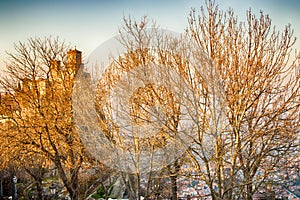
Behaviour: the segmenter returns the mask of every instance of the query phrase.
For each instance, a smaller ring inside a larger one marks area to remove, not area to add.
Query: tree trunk
[[[171,182],[171,196],[172,200],[177,200],[177,189],[178,191],[177,184],[177,180],[178,174],[180,170],[180,166],[178,162],[178,160],[176,160],[173,165],[174,169],[172,171],[169,165],[169,170],[171,174],[170,176]]]
[[[1,173],[0,182],[0,200],[4,199],[3,198],[3,186],[2,175]]]
[[[253,194],[252,184],[248,184],[247,187],[247,198],[245,199],[249,200],[252,200],[252,192]]]
[[[79,198],[79,189],[78,185],[79,187],[78,180],[78,171],[80,171],[76,168],[73,170],[71,170],[71,179],[72,193],[73,191],[72,196],[70,192],[70,195],[72,200],[78,200]]]
[[[139,184],[138,178],[139,180],[139,176],[136,174],[128,174],[128,179],[129,189],[128,191],[129,195],[129,199],[132,200],[136,200],[140,198],[138,195],[139,195],[139,187],[141,187],[137,184]]]
[[[40,165],[35,168],[25,168],[26,172],[34,179],[36,187],[37,197],[40,200],[44,200],[43,186],[42,182],[45,174],[47,170]]]
[[[69,181],[65,172],[60,162],[60,160],[61,159],[57,158],[55,164],[58,170],[59,175],[63,182],[70,196],[71,200],[79,200],[78,182],[78,170],[70,170],[71,174],[72,174],[71,181]]]
[[[42,183],[42,179],[43,178],[39,177],[35,180],[36,183],[37,197],[39,200],[44,200],[43,187]]]
[[[171,196],[172,200],[177,200],[177,175],[172,175],[171,178],[171,188],[172,186],[171,190],[172,194]]]

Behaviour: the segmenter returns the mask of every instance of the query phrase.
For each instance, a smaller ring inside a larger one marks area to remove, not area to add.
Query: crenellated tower
[[[83,70],[84,64],[83,66],[82,59],[82,53],[83,52],[79,51],[75,48],[76,49],[70,50],[67,53],[67,62],[66,69],[71,77],[75,78],[75,77],[79,70]]]
[[[75,50],[70,50],[67,52],[68,64],[69,67],[74,67],[78,69],[82,64],[82,52],[77,50],[78,49],[73,49]]]

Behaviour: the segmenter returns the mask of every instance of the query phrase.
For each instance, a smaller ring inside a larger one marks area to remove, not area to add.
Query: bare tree
[[[299,126],[299,76],[298,69],[294,62],[290,60],[291,48],[295,41],[292,35],[292,31],[289,24],[281,34],[271,24],[271,19],[261,11],[257,18],[250,9],[247,13],[247,21],[243,23],[239,22],[232,9],[225,12],[220,11],[214,1],[206,1],[206,8],[201,7],[199,14],[194,10],[190,13],[187,34],[195,43],[198,48],[204,51],[212,63],[211,68],[204,72],[200,73],[203,81],[201,85],[202,91],[198,91],[204,104],[197,109],[200,110],[198,124],[198,136],[193,147],[190,152],[190,156],[193,161],[199,177],[208,185],[213,199],[251,199],[254,193],[275,170],[282,170],[281,160],[289,156],[293,152],[299,152],[299,142],[298,138]]]
[[[75,95],[73,99],[75,103],[74,106],[77,113],[85,113],[85,116],[81,115],[75,117],[81,126],[83,141],[87,142],[91,152],[95,152],[96,156],[104,160],[108,166],[114,167],[124,172],[124,178],[131,199],[136,199],[143,194],[148,198],[152,192],[158,190],[153,185],[153,180],[161,180],[157,175],[159,170],[169,170],[172,178],[173,197],[177,200],[177,192],[176,181],[181,163],[178,159],[186,151],[189,142],[193,139],[190,135],[193,131],[190,125],[192,114],[188,115],[184,114],[188,109],[188,103],[184,102],[184,96],[192,96],[191,89],[185,90],[189,84],[186,80],[189,76],[188,61],[183,59],[185,52],[181,52],[185,47],[181,45],[181,39],[179,35],[173,35],[157,28],[155,23],[149,28],[148,20],[144,17],[139,23],[130,18],[124,20],[124,26],[120,33],[118,40],[125,51],[120,53],[118,57],[114,58],[98,80],[89,84],[96,87],[84,86],[85,80],[81,80],[75,90],[78,95],[85,91],[85,96]],[[89,110],[86,114],[82,109]],[[86,99],[95,99],[92,102]]]
[[[12,98],[13,104],[17,107],[10,107],[15,110],[9,110],[11,114],[6,116],[15,131],[10,131],[10,129],[6,132],[8,141],[7,145],[24,149],[28,152],[36,152],[52,161],[56,167],[59,175],[68,191],[72,199],[78,199],[78,175],[86,154],[79,138],[75,131],[74,126],[71,101],[74,78],[82,65],[81,58],[81,52],[74,50],[67,52],[69,48],[64,42],[60,42],[58,38],[50,38],[31,38],[25,43],[20,43],[15,46],[16,53],[8,53],[9,59],[6,66],[6,72],[0,83],[2,88]]]

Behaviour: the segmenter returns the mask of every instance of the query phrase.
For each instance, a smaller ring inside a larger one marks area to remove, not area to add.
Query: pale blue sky
[[[151,19],[156,20],[157,24],[164,28],[179,32],[183,32],[187,24],[187,17],[192,7],[198,8],[205,3],[203,0],[106,0],[90,0],[86,1],[80,0],[54,0],[50,1],[34,0],[2,0],[0,3],[0,65],[4,66],[2,61],[6,59],[5,50],[9,51],[13,51],[13,45],[19,41],[26,41],[27,38],[37,36],[41,37],[50,35],[54,36],[58,36],[75,46],[84,53],[85,58],[98,46],[102,43],[118,33],[118,27],[122,25],[122,17],[130,15],[139,20],[143,15],[147,15]],[[223,10],[232,7],[241,19],[244,19],[246,10],[251,7],[254,12],[258,13],[260,9],[269,14],[271,18],[278,29],[282,29],[286,24],[291,23],[294,30],[294,35],[299,38],[295,47],[300,50],[300,0],[246,0],[215,0]]]

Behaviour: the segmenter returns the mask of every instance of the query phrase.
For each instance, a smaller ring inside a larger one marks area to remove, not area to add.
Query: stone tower
[[[82,52],[77,50],[78,49],[73,49],[75,50],[70,50],[67,52],[68,62],[69,65],[76,65],[74,66],[79,67],[82,63]]]

